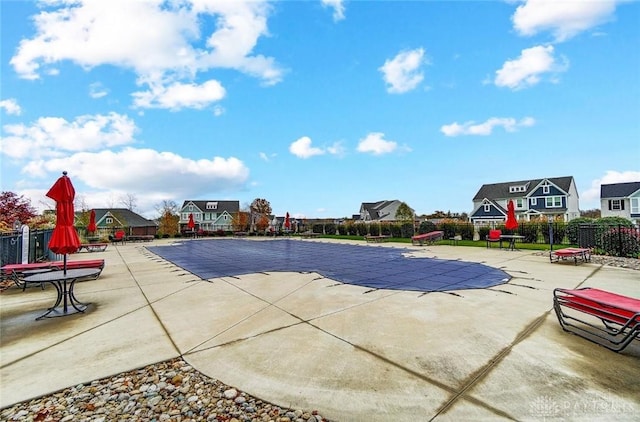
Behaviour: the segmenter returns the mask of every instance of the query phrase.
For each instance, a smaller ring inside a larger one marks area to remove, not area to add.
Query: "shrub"
[[[347,224],[347,233],[350,235],[354,235],[358,234],[358,228],[356,224]]]
[[[422,234],[431,232],[436,230],[436,226],[433,222],[429,221],[425,221],[421,222],[418,230],[418,234]]]
[[[553,240],[555,244],[563,243],[566,231],[567,224],[563,222],[552,222],[553,234]],[[540,223],[540,227],[545,243],[549,243],[549,229],[548,222],[545,226],[543,223]]]
[[[381,234],[387,236],[397,237],[401,237],[401,229],[399,224],[383,223],[385,224],[381,224]]]
[[[318,223],[312,225],[312,232],[322,234],[324,234],[324,224]]]
[[[566,233],[569,243],[577,246],[579,238],[580,225],[585,224],[592,224],[595,220],[590,218],[586,218],[580,217],[569,221],[566,227]]]
[[[380,233],[380,226],[377,224],[370,224],[369,229],[369,234],[372,236],[378,236]]]
[[[625,257],[639,258],[640,254],[640,232],[634,228],[620,227],[616,227],[610,229],[603,234],[602,239],[602,249],[606,255],[611,255]]]
[[[330,235],[335,235],[336,233],[336,227],[335,223],[326,223],[324,226],[324,230],[325,234]]]
[[[536,221],[530,221],[528,222],[523,222],[519,224],[518,231],[519,235],[524,236],[523,243],[537,243],[539,234],[540,223]],[[543,229],[548,231],[548,226]],[[547,240],[548,238],[548,232],[547,234]]]
[[[473,240],[474,236],[474,228],[473,224],[469,223],[458,223],[456,230],[456,234],[459,234],[462,238],[464,240]]]
[[[357,231],[357,235],[362,236],[366,236],[368,233],[369,229],[368,224],[362,223],[356,223],[355,226]]]
[[[449,219],[444,219],[437,225],[438,229],[443,231],[444,233],[443,237],[446,239],[450,238],[455,236],[457,231],[457,222],[453,220]]]
[[[338,232],[338,234],[343,235],[343,236],[348,234],[347,226],[345,224],[341,224],[337,226]]]
[[[489,226],[481,226],[478,228],[478,232],[480,240],[485,240],[488,235],[490,228]]]
[[[414,227],[412,223],[410,222],[405,222],[400,225],[401,237],[406,238],[410,238],[413,236],[414,232]]]
[[[218,229],[217,231],[216,229],[215,235],[220,237],[224,237],[226,234],[224,230],[220,229]]]

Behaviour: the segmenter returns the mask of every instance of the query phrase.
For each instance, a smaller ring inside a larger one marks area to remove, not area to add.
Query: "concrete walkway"
[[[339,421],[582,420],[640,421],[640,349],[638,341],[619,354],[562,331],[552,310],[553,288],[597,287],[640,298],[640,272],[592,264],[550,263],[548,258],[531,252],[449,246],[412,247],[415,255],[480,262],[502,269],[514,278],[507,284],[487,289],[424,294],[415,292],[375,290],[340,283],[312,273],[267,273],[203,280],[153,255],[140,244],[110,245],[106,252],[72,255],[71,260],[104,258],[107,264],[99,280],[77,283],[76,295],[81,301],[93,303],[86,314],[34,321],[52,303],[56,292],[51,288],[9,289],[0,295],[0,408],[82,383],[180,356],[204,374],[277,405],[318,410],[323,416]],[[366,247],[395,247],[391,244],[374,244]]]

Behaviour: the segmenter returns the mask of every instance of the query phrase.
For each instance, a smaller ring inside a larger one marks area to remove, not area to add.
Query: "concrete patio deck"
[[[200,372],[262,399],[279,405],[319,410],[323,416],[340,421],[581,420],[640,421],[640,347],[638,341],[619,354],[562,331],[552,309],[553,288],[596,287],[640,298],[640,272],[592,264],[550,263],[548,258],[531,252],[448,246],[408,247],[418,256],[479,262],[501,269],[513,277],[509,283],[486,289],[428,293],[370,289],[341,283],[312,273],[262,273],[204,280],[152,254],[141,244],[112,245],[106,252],[73,255],[72,259],[104,258],[107,263],[100,279],[76,284],[76,297],[92,304],[86,314],[34,321],[54,300],[53,288],[10,289],[0,294],[0,408],[75,385],[180,356]],[[390,242],[365,247],[395,247]],[[322,242],[327,240],[309,239],[300,242]]]

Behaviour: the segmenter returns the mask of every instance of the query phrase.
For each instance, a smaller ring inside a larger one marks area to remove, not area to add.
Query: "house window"
[[[111,217],[106,217],[105,221],[107,225],[108,224],[112,224],[113,222],[113,218]]]
[[[610,210],[622,210],[623,208],[621,204],[621,200],[617,199],[618,200],[611,200],[610,203]]]
[[[488,204],[484,204],[484,212],[487,213],[490,211],[490,205]]]
[[[206,207],[206,209],[211,210],[216,210],[218,205],[218,202],[207,202]]]
[[[188,207],[188,209],[190,212],[193,211],[193,206],[191,203]]]
[[[524,202],[522,198],[519,198],[515,200],[516,208],[520,209],[524,208]]]
[[[562,207],[562,197],[560,196],[551,196],[545,198],[545,204],[546,208],[557,208]]]
[[[537,198],[531,198],[530,201],[531,201],[531,205],[533,206],[537,205]]]
[[[548,185],[544,185],[543,188],[543,194],[549,194],[550,190],[550,187]]]
[[[630,198],[631,209],[631,213],[634,214],[640,214],[640,198]]]

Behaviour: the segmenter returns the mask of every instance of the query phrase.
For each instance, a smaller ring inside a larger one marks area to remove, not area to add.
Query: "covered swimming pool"
[[[482,264],[462,261],[406,256],[413,250],[406,248],[380,247],[287,239],[279,239],[258,241],[249,239],[212,239],[195,241],[189,240],[168,246],[152,246],[149,250],[167,260],[204,279],[224,277],[235,277],[245,274],[269,272],[316,272],[328,278],[345,283],[375,289],[386,289],[428,292],[484,288],[506,283],[512,278],[503,271]]]

